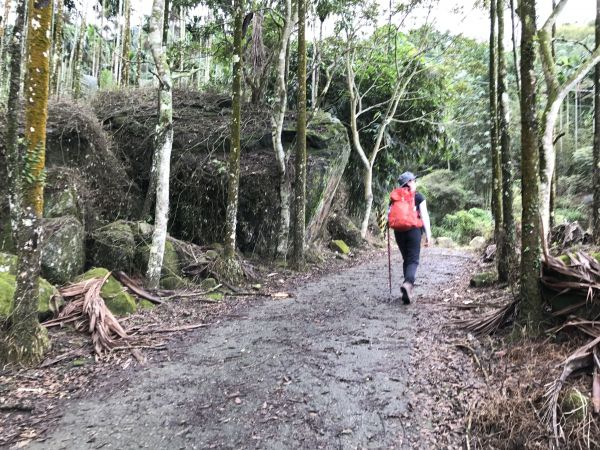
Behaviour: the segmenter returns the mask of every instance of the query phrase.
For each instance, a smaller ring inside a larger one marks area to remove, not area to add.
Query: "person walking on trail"
[[[416,191],[416,176],[408,171],[401,174],[398,180],[399,187],[393,190],[390,196],[390,208],[388,218],[388,226],[393,229],[396,242],[403,258],[403,270],[404,280],[401,286],[402,300],[404,304],[410,304],[415,281],[417,268],[419,264],[422,234],[425,234],[425,246],[429,246],[431,239],[431,226],[425,198],[422,194]]]

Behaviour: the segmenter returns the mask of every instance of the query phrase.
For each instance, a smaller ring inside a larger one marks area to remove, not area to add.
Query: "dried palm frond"
[[[501,327],[512,318],[514,317],[518,303],[518,299],[513,299],[512,301],[498,309],[481,317],[454,322],[454,324],[472,333],[477,336],[490,335],[497,331]]]
[[[64,297],[67,303],[57,318],[43,323],[45,327],[60,326],[72,322],[77,330],[87,332],[91,335],[95,353],[99,356],[117,346],[117,339],[126,339],[128,335],[106,305],[100,294],[101,289],[110,275],[110,271],[106,276],[99,278],[94,278],[70,285],[60,290],[60,294]]]
[[[543,419],[551,425],[557,445],[558,445],[560,437],[562,433],[559,433],[558,416],[558,401],[560,392],[567,378],[576,371],[587,367],[594,363],[596,350],[596,346],[600,343],[600,336],[579,348],[564,361],[562,372],[558,379],[546,385]]]

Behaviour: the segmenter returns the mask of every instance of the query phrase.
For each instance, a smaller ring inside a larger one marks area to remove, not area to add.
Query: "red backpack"
[[[411,190],[406,188],[395,188],[390,195],[391,205],[388,215],[388,224],[390,228],[400,231],[407,231],[413,228],[421,228],[423,223],[418,214],[415,203],[415,192],[411,192]]]

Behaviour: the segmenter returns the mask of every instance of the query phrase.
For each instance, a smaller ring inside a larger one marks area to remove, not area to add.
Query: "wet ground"
[[[444,329],[443,302],[448,294],[465,276],[473,257],[461,250],[425,249],[415,290],[416,302],[408,306],[389,300],[387,261],[384,255],[378,260],[298,284],[288,299],[258,298],[212,325],[185,335],[185,340],[171,344],[166,360],[137,370],[114,374],[83,399],[63,404],[63,417],[43,442],[31,443],[27,448],[54,449],[144,448],[159,449],[241,449],[461,448],[469,390],[479,382],[468,359],[448,343]],[[399,297],[400,256],[394,255],[394,297]]]

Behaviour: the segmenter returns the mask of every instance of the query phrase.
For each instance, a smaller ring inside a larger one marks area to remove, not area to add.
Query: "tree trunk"
[[[547,99],[542,118],[542,130],[540,162],[540,196],[543,237],[543,243],[546,247],[546,239],[550,230],[550,219],[551,187],[556,164],[556,154],[554,144],[554,129],[560,110],[563,101],[567,95],[600,60],[600,46],[595,48],[591,55],[564,81],[560,84],[556,71],[556,64],[552,52],[552,29],[557,17],[564,8],[568,0],[560,0],[550,17],[539,31],[537,37],[539,45],[542,66],[546,83]]]
[[[165,0],[164,5],[163,19],[162,40],[162,44],[166,46],[168,43],[169,22],[170,20],[170,10],[171,0]]]
[[[84,42],[86,34],[86,20],[84,15],[82,15],[79,29],[78,38],[76,45],[74,61],[72,74],[72,86],[73,98],[77,100],[81,97],[81,88],[82,66],[84,46]]]
[[[291,0],[285,0],[285,22],[282,29],[280,45],[278,51],[276,67],[276,102],[271,120],[272,124],[272,138],[279,175],[280,215],[276,254],[277,258],[285,260],[287,256],[290,220],[290,205],[291,189],[287,165],[287,155],[283,147],[282,134],[287,103],[287,94],[286,75],[288,48],[290,37],[295,23],[293,9]]]
[[[60,82],[62,69],[63,49],[63,27],[64,19],[63,15],[64,7],[63,1],[58,0],[55,15],[55,21],[52,46],[53,45],[52,60],[51,83],[51,93],[54,95],[59,95],[60,89]]]
[[[512,180],[512,168],[511,143],[509,131],[510,119],[510,108],[506,82],[507,75],[504,45],[503,41],[504,31],[504,0],[497,0],[498,40],[497,54],[498,58],[498,93],[500,148],[502,173],[502,224],[498,252],[497,265],[499,281],[504,282],[514,278],[510,275],[516,273],[515,231],[514,226]]]
[[[49,77],[51,41],[52,2],[47,1],[32,1],[28,24],[27,51],[27,67],[24,92],[27,96],[25,103],[25,140],[27,148],[24,160],[22,175],[21,201],[17,251],[18,256],[16,284],[7,353],[8,359],[26,364],[34,364],[40,361],[49,344],[46,330],[39,325],[37,314],[38,304],[41,243],[41,222],[43,211],[43,195],[47,112],[49,89]]]
[[[134,85],[139,87],[141,84],[141,74],[142,60],[143,42],[142,38],[143,34],[143,24],[141,20],[140,22],[138,34],[138,45],[136,59],[136,73],[134,83]]]
[[[121,72],[122,63],[121,65],[122,45],[122,23],[121,19],[123,16],[122,12],[123,10],[123,0],[117,0],[117,12],[118,22],[116,36],[116,40],[115,47],[113,53],[113,81],[115,86],[119,86],[121,83]]]
[[[536,334],[540,331],[543,314],[540,284],[541,249],[540,242],[541,231],[539,216],[540,212],[539,183],[539,146],[536,101],[535,51],[536,17],[535,0],[520,0],[519,11],[522,25],[521,46],[521,60],[520,64],[522,89],[521,96],[521,162],[522,184],[522,227],[521,260],[521,280],[519,318],[519,322],[526,326],[530,333]]]
[[[593,237],[595,245],[600,245],[600,63],[595,66],[594,81],[594,127],[593,150],[593,228]],[[597,0],[596,8],[595,31],[595,41],[596,47],[600,47],[600,0]]]
[[[100,39],[98,61],[98,87],[100,90],[103,86],[102,85],[103,59],[104,43],[105,43],[103,35],[104,29],[104,23],[106,15],[106,6],[107,0],[102,0],[101,8],[102,8],[101,12],[100,21]]]
[[[13,241],[18,242],[17,232],[18,228],[19,207],[21,206],[20,187],[20,178],[22,166],[18,144],[18,131],[19,113],[21,106],[21,85],[23,50],[23,39],[13,38],[9,47],[11,61],[8,98],[6,108],[7,120],[6,139],[6,158],[9,193],[10,218]],[[16,18],[12,36],[22,36],[24,30],[25,14],[25,2],[19,2],[17,5]]]
[[[496,5],[496,1],[492,0],[490,3],[490,28],[489,51],[489,84],[490,118],[490,141],[492,168],[492,210],[494,218],[494,239],[496,243],[499,243],[502,221],[502,187],[500,157],[498,142],[498,107],[497,102],[498,98],[497,87],[497,60],[496,49],[497,43],[496,22],[497,18]]]
[[[123,30],[122,45],[122,52],[121,56],[122,64],[122,68],[121,85],[126,86],[129,84],[130,70],[130,58],[131,36],[131,7],[130,0],[124,0],[124,15],[125,21]]]
[[[159,114],[155,144],[155,153],[153,159],[153,163],[156,169],[153,175],[156,179],[156,199],[154,228],[146,277],[150,288],[155,290],[159,285],[163,262],[164,251],[167,233],[167,226],[169,207],[169,187],[170,159],[173,141],[172,100],[172,85],[171,74],[167,59],[166,50],[162,42],[162,32],[161,21],[163,17],[164,5],[164,0],[154,0],[150,26],[150,43],[159,81]]]
[[[232,90],[233,97],[231,131],[231,144],[228,167],[228,191],[226,215],[226,228],[224,242],[224,255],[226,260],[230,262],[235,259],[238,202],[239,198],[240,151],[241,143],[240,135],[241,121],[241,82],[243,66],[242,32],[244,13],[244,0],[234,0],[234,13],[235,21],[234,32],[233,81]]]
[[[295,210],[294,243],[294,267],[299,270],[303,269],[305,262],[305,216],[307,156],[306,147],[306,102],[307,96],[306,75],[307,61],[305,28],[306,26],[306,0],[298,0],[298,75],[297,122],[297,133],[295,165]]]
[[[5,63],[6,50],[8,49],[7,42],[6,31],[8,24],[8,18],[10,13],[11,7],[11,0],[5,0],[4,5],[4,13],[2,17],[0,17],[0,93],[2,93],[5,81],[6,68]]]
[[[517,92],[520,100],[521,86],[519,71],[519,68],[517,46],[515,28],[515,11],[514,0],[510,0],[511,22],[511,31],[512,49],[514,72],[516,83]]]

